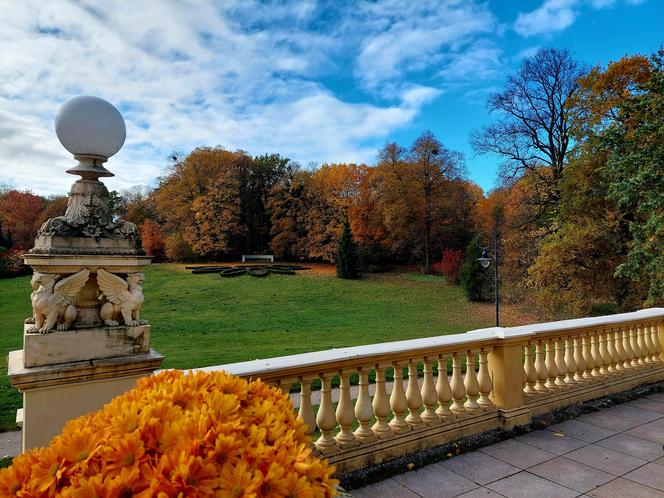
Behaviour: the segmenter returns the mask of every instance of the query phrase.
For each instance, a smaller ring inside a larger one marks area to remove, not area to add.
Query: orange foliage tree
[[[38,226],[36,226],[39,220],[45,205],[45,201],[42,197],[35,195],[28,191],[7,190],[0,193],[0,222],[4,240],[11,243],[16,249],[26,250],[32,247]]]
[[[141,225],[140,229],[141,243],[142,247],[148,255],[153,257],[157,260],[162,259],[164,255],[165,245],[163,234],[160,225],[150,218],[146,218]]]

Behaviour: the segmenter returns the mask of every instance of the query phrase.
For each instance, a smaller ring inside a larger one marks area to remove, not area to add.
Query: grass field
[[[274,275],[264,278],[246,276],[222,279],[216,274],[193,275],[179,265],[153,265],[147,269],[144,290],[146,298],[141,315],[152,324],[152,347],[166,356],[164,368],[191,368],[333,348],[456,333],[493,325],[493,306],[468,302],[460,288],[446,283],[442,277],[423,276],[413,273],[394,273],[375,275],[360,281],[336,279],[332,267],[317,266],[294,276]],[[6,360],[8,352],[22,347],[22,322],[31,313],[29,277],[0,280],[0,352],[3,375],[0,385],[0,430],[13,429],[16,409],[21,405],[21,398],[6,379]],[[525,323],[534,318],[506,307],[503,320],[507,326]]]

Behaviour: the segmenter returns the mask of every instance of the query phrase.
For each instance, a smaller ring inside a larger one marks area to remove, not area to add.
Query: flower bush
[[[335,468],[313,456],[303,422],[297,419],[288,396],[258,380],[249,382],[222,372],[185,374],[180,371],[166,371],[140,380],[136,388],[114,399],[101,410],[69,422],[48,447],[27,452],[16,458],[11,466],[0,471],[0,496],[39,497],[180,497],[214,496],[222,498],[277,497],[315,498],[336,496],[337,481],[330,476]]]

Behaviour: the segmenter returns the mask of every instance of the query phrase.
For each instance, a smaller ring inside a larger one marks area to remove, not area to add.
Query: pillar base
[[[52,365],[59,365],[91,360],[123,356],[149,352],[150,332],[150,325],[141,325],[133,327],[119,326],[114,327],[76,328],[65,331],[53,331],[47,334],[26,333],[31,325],[25,325],[23,347],[23,364],[25,368]]]
[[[151,374],[161,366],[164,356],[151,349],[148,352],[124,356],[25,368],[23,350],[9,352],[8,377],[13,385],[23,393],[23,430],[22,451],[48,445],[51,439],[60,433],[67,421],[101,408],[112,399],[134,387],[138,379]]]
[[[526,425],[531,422],[532,414],[528,407],[518,407],[520,408],[508,409],[499,409],[498,411],[500,418],[500,425],[503,430],[512,430],[514,427],[519,426]]]

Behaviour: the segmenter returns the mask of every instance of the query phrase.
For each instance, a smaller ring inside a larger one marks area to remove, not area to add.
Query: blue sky
[[[663,41],[664,2],[657,0],[506,0],[472,1],[378,0],[370,2],[283,1],[270,3],[249,1],[197,2],[145,0],[77,1],[5,0],[0,5],[3,26],[0,42],[0,183],[44,194],[65,193],[74,179],[63,172],[74,162],[55,137],[52,121],[60,105],[73,96],[87,93],[107,99],[121,110],[127,123],[127,143],[106,165],[117,176],[106,181],[110,188],[122,189],[137,185],[154,186],[157,177],[163,174],[171,151],[187,152],[199,145],[219,145],[256,154],[277,152],[307,165],[313,162],[375,162],[377,150],[389,140],[408,146],[423,130],[430,129],[444,144],[465,154],[469,177],[487,191],[493,186],[500,159],[492,156],[474,157],[468,143],[470,131],[489,121],[484,105],[489,94],[500,90],[507,75],[514,71],[523,59],[543,46],[567,47],[586,65],[605,64],[626,54],[651,54]]]

